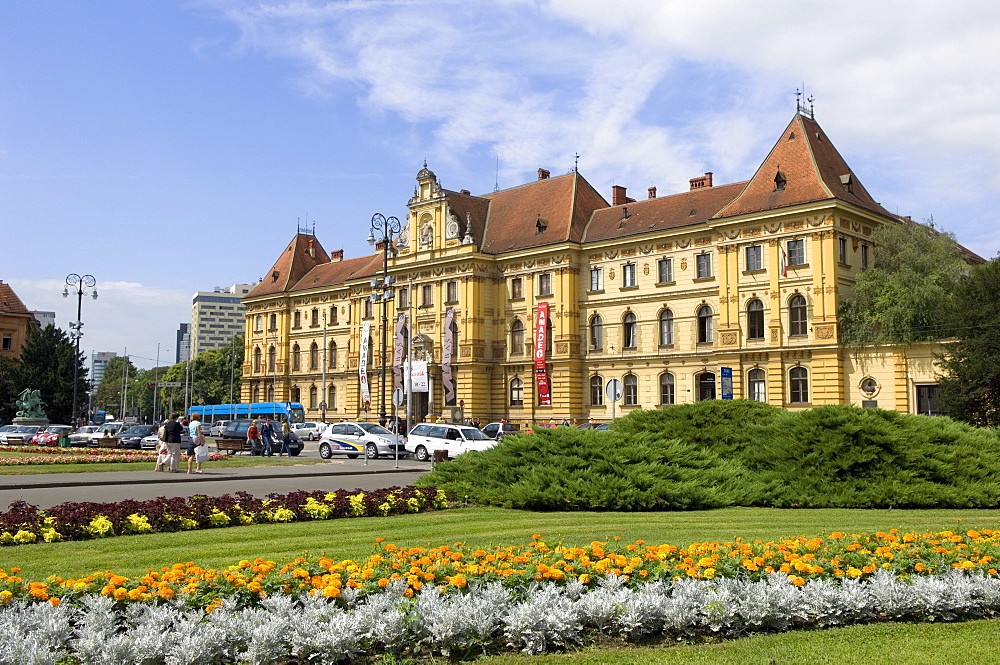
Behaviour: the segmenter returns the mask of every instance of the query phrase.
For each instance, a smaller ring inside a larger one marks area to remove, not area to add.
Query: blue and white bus
[[[268,418],[286,420],[290,423],[297,423],[304,422],[304,408],[301,403],[291,402],[265,402],[263,403],[225,404],[211,405],[192,405],[188,411],[188,415],[197,413],[202,422],[211,423],[221,420],[233,420],[243,418]]]

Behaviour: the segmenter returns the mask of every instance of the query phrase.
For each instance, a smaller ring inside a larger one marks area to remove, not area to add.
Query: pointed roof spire
[[[895,217],[873,199],[827,137],[816,121],[802,113],[801,107],[756,173],[735,199],[716,214],[715,219],[830,199],[839,199],[889,217]]]

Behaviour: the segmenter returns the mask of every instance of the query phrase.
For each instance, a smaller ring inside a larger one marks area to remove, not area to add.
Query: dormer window
[[[845,190],[849,193],[853,193],[853,182],[852,175],[849,173],[840,176],[840,180]]]
[[[784,190],[787,179],[784,173],[780,171],[778,171],[775,176],[774,181],[775,185],[774,187],[774,191],[780,191]]]
[[[548,222],[545,218],[538,217],[536,221],[536,233],[540,233],[546,230]]]

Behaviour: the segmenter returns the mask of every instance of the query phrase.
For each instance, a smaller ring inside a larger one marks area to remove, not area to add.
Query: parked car
[[[99,426],[93,425],[87,425],[79,428],[69,436],[71,446],[87,446],[91,435],[99,430]]]
[[[293,423],[290,430],[300,438],[309,441],[318,440],[327,427],[326,423],[314,422],[304,422],[302,423]]]
[[[246,440],[247,431],[253,419],[237,419],[229,422],[223,432],[222,436],[215,438],[222,439],[241,439],[244,443],[244,450],[249,451],[253,454],[259,454],[259,451],[252,451],[249,444]],[[291,456],[298,456],[304,448],[304,442],[293,433],[289,441],[289,450]],[[281,439],[280,423],[276,424],[277,433],[277,440],[272,445],[272,453],[276,453],[281,449],[280,437]],[[262,426],[263,421],[258,421],[258,427]]]
[[[504,435],[515,434],[520,431],[520,424],[505,422],[497,422],[491,423],[482,428],[482,432],[490,439],[501,440]]]
[[[4,426],[0,427],[0,434],[16,431],[18,425],[9,424]]]
[[[420,423],[412,428],[407,438],[406,450],[413,453],[416,459],[422,461],[428,460],[436,450],[444,450],[448,458],[453,458],[460,454],[472,450],[485,450],[496,445],[497,441],[486,436],[481,430],[468,426],[449,424]]]
[[[150,434],[140,439],[140,448],[143,450],[155,450],[159,442],[157,433],[158,427]],[[190,438],[187,430],[182,431],[181,442],[182,455],[186,450],[190,442]]]
[[[54,446],[58,445],[58,439],[62,436],[67,436],[73,431],[71,426],[65,425],[49,425],[35,434],[31,441],[36,445],[49,446]]]
[[[22,445],[28,443],[35,435],[39,430],[40,426],[34,426],[18,425],[14,430],[6,432],[0,433],[0,444],[17,445]]]
[[[228,424],[231,420],[218,420],[213,423],[209,428],[209,430],[206,436],[219,437],[223,436],[224,429]]]
[[[132,449],[141,449],[141,440],[145,437],[151,435],[155,435],[158,429],[157,425],[134,425],[117,434],[120,447]]]
[[[329,459],[335,454],[344,454],[349,458],[353,459],[364,453],[368,459],[376,459],[381,455],[406,454],[405,437],[397,436],[377,423],[359,421],[334,423],[323,432],[318,446],[320,455],[323,459]]]

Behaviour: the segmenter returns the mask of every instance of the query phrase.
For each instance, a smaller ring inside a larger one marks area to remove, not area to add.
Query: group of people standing
[[[158,435],[159,443],[157,449],[157,458],[155,470],[175,473],[179,472],[179,465],[181,454],[182,437],[185,427],[179,420],[180,412],[173,412],[168,420],[159,428]],[[207,458],[207,455],[199,455],[199,453],[207,453],[207,449],[201,429],[201,423],[195,415],[187,425],[189,436],[189,443],[184,455],[187,462],[187,473],[202,473],[202,457]],[[204,449],[199,451],[199,446]]]
[[[291,456],[289,441],[291,434],[291,429],[287,420],[281,420],[281,433],[279,439],[276,423],[266,416],[262,425],[258,419],[253,420],[247,431],[247,440],[250,446],[251,455],[273,456],[273,446],[280,441],[280,447],[277,454],[280,458],[284,454]]]

